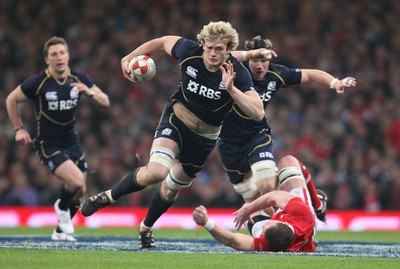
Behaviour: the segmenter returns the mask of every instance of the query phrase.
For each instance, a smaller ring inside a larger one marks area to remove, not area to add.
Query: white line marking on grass
[[[0,236],[0,248],[46,249],[81,250],[132,251],[176,252],[195,253],[240,253],[264,255],[272,254],[285,255],[319,256],[362,257],[391,258],[400,258],[400,244],[378,243],[342,242],[320,242],[316,250],[311,253],[270,253],[244,252],[236,251],[220,244],[213,240],[181,239],[172,239],[160,238],[156,239],[156,248],[140,250],[137,238],[119,237],[89,237],[77,236],[77,242],[68,242],[52,241],[49,236],[32,236],[20,235],[18,236]]]

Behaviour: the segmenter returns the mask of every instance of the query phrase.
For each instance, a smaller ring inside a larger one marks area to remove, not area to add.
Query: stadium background
[[[262,0],[234,1],[181,1],[177,0],[155,1],[104,1],[32,0],[26,1],[2,0],[0,7],[0,205],[47,206],[53,204],[59,192],[60,184],[40,162],[30,146],[19,146],[14,143],[14,130],[7,117],[4,99],[22,80],[44,68],[42,45],[50,36],[57,35],[65,37],[70,46],[71,68],[89,73],[96,83],[111,97],[111,108],[107,110],[98,109],[82,98],[77,127],[89,164],[89,195],[112,186],[135,166],[146,163],[155,127],[168,97],[177,88],[178,68],[174,60],[161,53],[154,56],[158,70],[156,77],[149,84],[132,84],[121,77],[120,58],[145,41],[166,34],[174,34],[195,39],[202,26],[210,21],[227,20],[239,31],[241,48],[245,40],[257,35],[271,39],[279,57],[273,61],[293,67],[322,69],[338,77],[355,76],[358,81],[357,88],[346,91],[345,96],[337,96],[333,91],[316,85],[283,89],[270,106],[267,114],[273,129],[276,158],[286,154],[294,154],[309,167],[317,187],[327,192],[330,198],[329,208],[337,210],[357,209],[367,211],[400,210],[400,108],[400,37],[398,33],[400,1],[390,0],[379,3],[374,1],[342,0],[329,1],[309,0],[266,1]],[[200,203],[210,207],[238,207],[241,202],[226,178],[216,151],[191,188],[183,192],[174,207],[192,207]],[[117,206],[147,206],[155,187],[120,199]],[[32,107],[23,106],[24,127],[32,133],[34,129]]]

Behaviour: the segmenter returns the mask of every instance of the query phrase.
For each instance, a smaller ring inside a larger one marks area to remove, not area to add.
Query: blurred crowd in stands
[[[333,90],[315,85],[282,89],[268,109],[267,116],[272,128],[276,160],[289,153],[297,157],[311,170],[316,187],[324,190],[329,196],[328,208],[337,210],[356,209],[371,211],[386,210],[400,210],[400,104],[400,1],[328,0],[296,0],[274,1],[265,0],[229,1],[202,0],[198,1],[170,0],[147,1],[125,0],[94,1],[44,0],[1,0],[0,8],[0,205],[53,205],[62,184],[42,165],[30,146],[15,145],[14,129],[7,116],[5,101],[7,96],[23,79],[42,70],[45,66],[42,51],[43,43],[53,35],[65,37],[70,47],[72,68],[88,73],[110,97],[111,107],[107,110],[98,109],[82,96],[77,123],[77,127],[89,165],[88,176],[88,194],[94,194],[115,185],[117,181],[139,164],[146,164],[154,131],[163,108],[171,93],[178,88],[178,69],[175,60],[163,53],[152,55],[157,65],[157,75],[150,83],[132,84],[121,76],[120,59],[143,42],[167,34],[178,35],[194,39],[203,26],[210,21],[228,20],[238,30],[240,37],[239,49],[243,49],[244,41],[258,35],[271,40],[278,57],[272,61],[292,67],[322,69],[338,77],[353,76],[357,78],[357,87],[338,97]],[[243,202],[228,182],[216,150],[208,163],[190,188],[183,191],[174,207],[192,207],[201,203],[208,207],[238,207]],[[118,206],[146,207],[157,185],[119,200]],[[34,135],[34,115],[30,106],[25,104],[22,117],[26,128]]]

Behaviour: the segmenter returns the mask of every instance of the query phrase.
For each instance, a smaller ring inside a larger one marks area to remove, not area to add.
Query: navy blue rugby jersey
[[[36,134],[37,139],[62,143],[68,141],[76,136],[75,128],[75,124],[77,107],[80,96],[80,92],[74,87],[69,85],[74,82],[80,82],[86,84],[90,89],[94,84],[92,79],[85,74],[71,70],[69,75],[62,81],[55,79],[50,73],[47,68],[38,75],[31,76],[21,83],[21,87],[24,94],[33,101],[37,127]]]
[[[266,109],[268,104],[272,98],[278,91],[281,88],[286,88],[289,86],[300,85],[301,81],[301,69],[292,69],[282,65],[270,63],[269,68],[264,78],[259,81],[253,80],[254,85],[264,105],[264,109]],[[226,141],[235,142],[233,143],[246,142],[253,135],[260,132],[264,129],[270,129],[266,117],[260,121],[254,121],[242,112],[238,106],[234,105],[232,112],[227,116],[222,127],[220,138]],[[244,64],[248,67],[247,63]]]
[[[211,72],[206,69],[203,60],[203,47],[197,42],[183,38],[177,41],[172,50],[172,56],[176,58],[179,62],[181,73],[181,79],[178,90],[171,97],[171,103],[179,101],[195,115],[207,124],[215,126],[220,126],[228,113],[231,111],[233,104],[233,99],[227,91],[222,81],[222,75],[221,71]],[[236,73],[236,77],[233,85],[243,92],[255,89],[249,72],[244,65],[230,54],[228,59],[233,63],[234,70]]]

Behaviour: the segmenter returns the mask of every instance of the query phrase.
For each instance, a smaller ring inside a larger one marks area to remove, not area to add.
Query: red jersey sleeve
[[[254,240],[254,250],[259,252],[264,251],[270,251],[270,248],[267,241],[266,240],[263,233],[259,237],[255,237]]]

